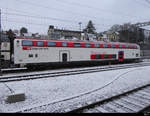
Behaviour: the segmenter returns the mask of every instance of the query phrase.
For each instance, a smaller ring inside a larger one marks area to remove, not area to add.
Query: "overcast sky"
[[[24,26],[28,28],[28,31],[33,32],[45,33],[46,35],[49,25],[53,25],[58,28],[63,28],[73,30],[79,30],[79,24],[77,23],[81,22],[82,23],[81,28],[82,26],[82,30],[86,26],[89,20],[92,20],[96,28],[97,32],[101,32],[106,30],[110,28],[112,25],[117,24],[121,24],[129,22],[132,23],[150,21],[150,0],[0,0],[0,7],[2,11],[2,29],[5,30],[10,29],[8,28],[15,29],[19,29]]]

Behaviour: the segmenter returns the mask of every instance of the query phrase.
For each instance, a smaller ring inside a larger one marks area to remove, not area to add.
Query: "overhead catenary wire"
[[[45,8],[49,10],[50,8],[51,10],[54,9],[57,11],[65,13],[69,13],[73,14],[71,13],[78,15],[82,17],[87,16],[85,17],[89,17],[89,16],[88,16],[84,14],[74,12],[70,11],[67,10],[67,11],[63,9],[54,8],[47,6],[35,3],[23,0],[15,0],[17,1],[31,5],[38,7]],[[98,19],[98,17],[92,16],[90,16],[91,17],[89,18],[93,20]],[[131,19],[131,15],[124,15],[130,17],[130,21],[125,21],[128,22],[134,22],[135,23],[132,18],[132,21]],[[102,18],[99,19],[102,20],[103,19],[103,24],[105,20],[106,21],[107,20]],[[112,24],[117,24],[115,23],[116,21],[116,20],[112,20],[115,22]],[[122,17],[118,17],[121,18],[124,20],[126,20]],[[141,19],[139,17],[136,17],[136,19],[138,18]],[[119,14],[121,15],[123,14],[121,13]],[[142,20],[146,20],[148,19],[144,19]],[[95,8],[93,7],[92,7],[90,8]],[[123,22],[121,19],[122,23],[123,23]],[[55,0],[57,1],[59,0]],[[120,13],[116,13],[118,14]],[[117,19],[118,21],[118,18]]]
[[[65,22],[78,23],[78,21],[76,21],[64,19],[57,18],[51,17],[46,16],[46,17],[35,15],[29,15],[23,14],[13,13],[3,12],[2,14],[10,15],[19,16],[27,17],[39,19],[40,18],[41,19],[45,19],[56,20],[54,21],[58,20],[57,21]]]
[[[60,3],[72,5],[77,6],[85,7],[91,9],[95,9],[95,11],[100,12],[104,12],[115,15],[119,15],[120,17],[120,15],[126,17],[131,17],[140,18],[132,14],[131,16],[131,14],[127,14],[122,12],[116,11],[118,12],[114,11],[116,12],[106,10],[106,9],[99,8],[91,6],[86,4],[82,4],[77,2],[73,2],[64,0],[54,0]]]
[[[52,9],[58,12],[60,12],[72,14],[79,15],[81,17],[96,18],[97,18],[97,17],[85,14],[84,12],[84,14],[77,12],[71,12],[73,11],[69,10],[70,11],[62,9],[59,7],[60,8],[56,8],[48,6],[35,3],[23,0],[14,0],[16,1],[24,3],[30,5],[37,7],[39,7],[44,8],[49,10],[49,9],[53,10]],[[116,14],[120,16],[121,15],[122,16],[126,16],[132,18],[130,17],[134,18],[132,17],[138,18],[140,17],[128,15],[124,13],[118,12],[117,13],[115,12],[116,13],[102,9],[97,8],[89,6],[82,4],[79,5],[77,2],[77,4],[80,6],[87,6],[88,8],[97,9],[94,11],[98,11],[101,12],[99,11],[110,13],[114,15],[116,15]],[[111,19],[103,19],[106,20],[113,20]],[[119,18],[124,19],[123,17],[119,17]],[[75,3],[74,4],[75,6]]]
[[[66,19],[55,18],[51,17],[44,17],[36,15],[31,15],[21,14],[15,13],[3,12],[2,14],[16,16],[27,17],[27,18],[31,17],[29,18],[40,19],[49,19],[50,20],[59,21],[67,23],[75,23],[75,24],[79,23],[79,21],[75,21]],[[105,26],[111,26],[113,25],[105,24],[99,24],[95,23],[96,25]],[[88,22],[83,22],[83,21],[81,22],[86,24]]]
[[[3,12],[3,14],[6,14],[6,15],[16,15],[17,16],[18,15],[18,16],[26,16],[31,18],[50,19],[50,20],[58,20],[58,21],[67,22],[67,23],[72,23],[73,22],[73,23],[79,23],[79,21],[76,20],[75,22],[74,20],[68,20],[68,19],[60,19],[61,18],[49,17],[49,16],[41,16],[36,14],[31,14],[32,13],[21,11],[20,10],[16,10],[11,8],[3,8],[8,10],[15,11],[15,12],[24,13],[26,14],[10,13],[10,12],[8,13],[8,12]],[[87,23],[87,22],[84,22],[82,21],[82,25],[83,23]],[[97,25],[101,25],[101,24],[97,24]],[[30,13],[31,15],[29,15]],[[81,20],[80,20],[81,23]],[[103,24],[102,24],[103,25]]]
[[[48,27],[49,24],[44,23],[46,24],[42,23],[43,24],[38,23],[28,22],[22,21],[18,21],[10,19],[2,19],[3,23],[4,26],[5,24],[4,25],[5,21],[7,24],[10,23],[16,24],[14,23],[20,24],[24,24],[22,26],[20,25],[19,27],[24,27],[24,26],[28,28],[30,27],[34,28],[32,27],[39,27],[37,29],[35,28],[31,30],[35,32],[36,32],[40,33],[38,32],[45,34],[46,34],[48,30],[47,31]],[[78,30],[78,29],[71,25],[69,26],[70,25],[66,25],[66,28],[64,25],[62,29],[74,30]],[[106,26],[102,25],[104,26],[100,25],[103,26],[99,28],[104,31],[108,29],[110,28],[107,26]],[[6,31],[6,26],[5,29]],[[58,27],[57,25],[56,27]],[[43,28],[40,28],[41,27]]]
[[[137,4],[138,3],[140,5],[141,5],[147,8],[150,8],[150,6],[148,4],[147,5],[145,0],[144,1],[140,0],[135,0]]]
[[[150,4],[150,1],[148,0],[144,0],[149,4]]]
[[[70,10],[68,11],[69,10],[65,10],[59,7],[59,8],[52,7],[48,6],[35,3],[23,0],[16,0],[16,1],[24,3],[30,5],[37,7],[39,7],[50,10],[54,10],[56,12],[61,12],[69,14],[73,14],[77,15],[81,17],[93,18],[97,18],[97,17],[85,14],[86,13],[83,14],[78,12],[74,12]]]
[[[9,12],[4,13],[7,15],[18,16],[20,16],[28,18],[31,17],[29,18],[40,19],[48,20],[46,19],[60,22],[72,23],[77,24],[80,22],[82,22],[83,25],[82,26],[88,23],[88,21],[84,21],[86,22],[79,20],[81,21],[77,21],[66,19],[55,18],[46,16],[47,17],[36,15],[29,15],[27,12],[16,10],[18,12],[23,12],[28,14],[26,14],[10,13],[11,12],[7,13]],[[31,2],[30,2],[23,0],[17,0],[15,1],[20,1],[18,2],[22,1],[28,4],[33,5],[37,7],[45,7],[46,9],[50,9],[50,7],[43,5]],[[112,25],[106,24],[102,23],[104,24],[93,23],[97,26],[104,26],[102,27],[107,26],[112,26],[113,24]],[[82,4],[78,3],[82,6],[84,6],[84,4]],[[76,14],[80,15],[80,16],[82,15],[74,12]],[[61,12],[65,12],[64,10]],[[69,13],[71,11],[67,12],[69,11],[66,12]],[[60,0],[55,0],[58,1]],[[86,6],[89,7],[91,6]],[[96,18],[98,17],[93,17]],[[44,24],[39,24],[42,25]],[[57,10],[58,12],[58,9]]]
[[[2,21],[3,19],[3,22],[12,22],[24,24],[34,25],[39,26],[49,26],[49,24],[47,23],[43,24],[45,23],[35,23],[31,22],[19,21],[6,18],[8,19],[5,19],[3,17]],[[104,27],[109,26],[113,26],[111,25],[98,24]]]
[[[88,17],[93,18],[93,17],[94,16],[87,16],[84,14],[82,14],[70,11],[67,10],[67,11],[63,9],[60,9],[47,6],[35,3],[23,0],[16,0],[16,1],[28,4],[29,5],[33,5],[37,7],[43,7],[41,8],[51,9],[52,10],[53,9],[60,12],[64,12],[65,14],[65,12],[69,13],[73,14],[71,13],[76,14],[81,16],[85,16]],[[77,5],[82,6],[93,9],[97,9],[94,11],[98,11],[96,10],[100,11],[101,11],[101,10],[106,12],[106,10],[102,9],[98,10],[99,8],[92,7],[88,5],[83,4],[74,2],[67,2],[69,1],[65,2],[67,1],[63,2],[63,3],[67,4],[65,3],[69,3],[73,5]],[[123,13],[117,12],[118,15],[126,15]],[[60,1],[61,0],[56,0],[57,2],[61,2],[62,3],[62,0]],[[127,15],[125,16],[131,17],[131,15]],[[112,13],[110,10],[108,13]],[[95,18],[96,18],[98,17],[94,17]],[[108,19],[103,19],[106,20]]]

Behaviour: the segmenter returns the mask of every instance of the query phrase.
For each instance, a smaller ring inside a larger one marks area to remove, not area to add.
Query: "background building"
[[[144,43],[148,43],[146,44],[150,43],[150,30],[146,30],[145,28],[144,33],[144,37],[145,35],[144,42]]]
[[[79,39],[80,41],[81,39],[81,31],[75,31],[71,30],[59,29],[53,28],[55,27],[51,25],[50,27],[49,25],[48,34],[48,38],[52,40],[59,40],[60,39],[71,40],[75,38]]]

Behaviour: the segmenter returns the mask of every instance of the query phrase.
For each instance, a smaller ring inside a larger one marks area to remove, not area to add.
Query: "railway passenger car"
[[[10,53],[10,40],[6,37],[8,36],[2,35],[1,36],[1,64],[2,68],[8,68],[9,67],[11,62],[10,59],[11,54]]]
[[[48,65],[56,63],[71,63],[76,62],[80,63],[85,62],[92,62],[96,61],[100,62],[109,61],[114,61],[123,62],[127,60],[136,60],[140,59],[140,49],[139,45],[135,44],[128,43],[110,42],[95,42],[75,41],[64,41],[48,40],[30,39],[26,39],[16,38],[14,41],[14,64],[20,64],[28,67],[31,66],[44,65]]]

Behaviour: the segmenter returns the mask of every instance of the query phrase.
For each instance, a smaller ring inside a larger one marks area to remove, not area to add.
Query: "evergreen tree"
[[[23,27],[20,29],[21,36],[22,35],[24,34],[22,33],[28,33],[28,32],[27,28]]]
[[[90,20],[87,25],[85,29],[83,30],[86,32],[91,34],[95,34],[96,32],[95,33],[96,30],[91,20]]]

